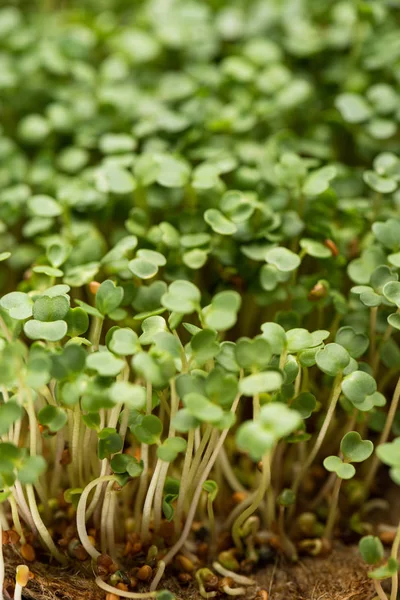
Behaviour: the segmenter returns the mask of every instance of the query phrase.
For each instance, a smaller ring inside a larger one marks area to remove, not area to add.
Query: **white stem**
[[[11,495],[8,499],[11,509],[13,522],[15,526],[15,528],[20,537],[20,541],[23,546],[26,542],[26,541],[22,528],[19,516],[17,505],[15,498]]]
[[[223,430],[208,464],[203,473],[198,484],[192,500],[191,506],[187,516],[184,528],[180,537],[176,543],[171,548],[162,561],[160,561],[158,570],[151,585],[151,590],[155,590],[157,587],[159,582],[163,575],[165,568],[184,544],[190,532],[199,500],[202,493],[202,487],[213,467],[229,431],[229,428]],[[235,399],[232,405],[231,412],[235,413],[240,399],[240,394]]]
[[[240,596],[245,594],[246,593],[246,589],[244,588],[231,588],[227,585],[226,585],[222,587],[222,588],[225,594],[229,595],[230,596]]]
[[[86,529],[86,518],[85,518],[87,499],[92,489],[100,484],[116,479],[113,475],[100,477],[89,483],[83,491],[78,504],[76,518],[77,529],[80,541],[88,554],[95,560],[100,556],[100,552],[97,551],[92,544],[88,536]]]
[[[22,587],[20,584],[16,583],[14,593],[14,600],[22,600]]]
[[[30,513],[30,511],[20,482],[17,481],[14,486],[16,499],[21,513],[24,520],[29,526],[33,532],[37,534],[37,529],[35,524]]]
[[[103,487],[101,483],[98,487],[96,487],[95,493],[89,506],[86,512],[86,523],[90,519],[96,509]],[[103,459],[101,463],[101,468],[100,475],[98,479],[102,479],[103,477],[107,476],[108,468],[108,459]]]
[[[115,540],[115,512],[117,504],[117,491],[111,491],[109,506],[108,517],[108,521],[106,525],[109,551],[109,554],[116,563],[117,557],[116,547]]]
[[[103,554],[107,554],[109,550],[108,540],[108,524],[110,504],[111,498],[112,486],[114,485],[114,481],[112,480],[108,482],[106,489],[102,507],[101,516],[100,532],[101,534],[101,549]]]
[[[158,459],[147,493],[146,498],[143,509],[142,517],[141,530],[141,538],[142,542],[146,542],[149,537],[149,530],[151,515],[151,511],[153,500],[157,485],[159,484],[159,475],[164,462]]]
[[[224,447],[222,447],[219,458],[220,464],[221,462],[222,473],[232,490],[236,492],[246,492],[245,488],[240,482],[237,478],[233,470],[227,455]]]
[[[31,484],[27,484],[26,487],[30,511],[34,522],[38,532],[44,543],[47,547],[50,552],[61,564],[65,564],[67,561],[66,557],[62,554],[59,551],[55,545],[51,536],[48,530],[44,524],[39,513],[37,506],[34,489]]]
[[[149,592],[139,593],[123,591],[104,582],[100,577],[96,577],[95,581],[98,586],[102,589],[108,593],[116,595],[124,598],[131,599],[136,599],[155,598],[157,593],[153,592]]]
[[[216,561],[212,564],[214,570],[225,577],[229,577],[239,584],[244,585],[250,586],[255,585],[255,581],[251,579],[244,576],[238,574],[225,568],[219,563]]]

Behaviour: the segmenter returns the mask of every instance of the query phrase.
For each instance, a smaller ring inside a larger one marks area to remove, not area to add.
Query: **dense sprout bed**
[[[194,580],[203,598],[248,595],[255,570],[279,554],[295,562],[300,554],[320,555],[329,552],[333,538],[358,543],[380,599],[387,598],[379,580],[391,579],[391,600],[396,600],[400,532],[369,519],[372,509],[384,505],[387,489],[400,483],[400,339],[400,157],[400,5],[396,2],[305,0],[209,0],[83,1],[36,5],[15,4],[0,8],[0,528],[3,542],[19,552],[15,599],[29,582],[32,561],[92,562],[97,584],[114,600],[116,596],[171,600],[173,593],[161,590],[165,568],[183,586]],[[386,559],[382,542],[394,545]]]

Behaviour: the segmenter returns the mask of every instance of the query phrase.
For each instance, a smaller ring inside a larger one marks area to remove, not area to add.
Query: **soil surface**
[[[247,588],[246,596],[240,596],[246,600],[253,600],[258,590],[263,589],[267,591],[269,600],[372,600],[375,596],[372,583],[369,579],[356,547],[348,547],[338,544],[329,556],[318,558],[304,557],[295,565],[282,562],[266,567],[255,574],[256,586]],[[93,573],[89,570],[75,571],[34,563],[28,564],[35,577],[24,590],[24,598],[38,600],[103,600],[106,594],[95,585]],[[184,587],[172,578],[164,578],[161,586],[175,593],[177,600],[202,600],[195,583]],[[15,575],[15,567],[23,562],[19,555],[7,549],[5,557],[8,591],[5,595],[6,600],[12,600],[13,582]],[[230,596],[220,595],[221,600]]]

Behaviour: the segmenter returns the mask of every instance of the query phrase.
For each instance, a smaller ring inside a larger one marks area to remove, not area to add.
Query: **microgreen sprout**
[[[0,596],[2,600],[10,544],[35,568],[34,558],[69,567],[73,561],[88,561],[99,587],[111,597],[173,599],[171,592],[158,590],[165,573],[174,575],[179,561],[187,566],[181,583],[194,576],[203,598],[244,595],[269,548],[296,562],[298,551],[316,555],[350,530],[354,536],[376,533],[368,512],[391,497],[382,481],[400,486],[400,188],[398,20],[395,3],[330,3],[324,12],[311,0],[302,1],[301,16],[291,0],[256,2],[181,0],[106,1],[106,12],[90,0],[71,0],[49,11],[32,3],[23,10],[16,4],[0,7],[0,468]],[[391,578],[391,600],[397,600],[400,525],[386,563],[378,537],[363,537],[359,547],[380,600],[387,596],[379,580]],[[31,571],[19,565],[14,596],[20,598]],[[142,568],[141,590],[125,573]],[[224,539],[233,546],[217,552]]]

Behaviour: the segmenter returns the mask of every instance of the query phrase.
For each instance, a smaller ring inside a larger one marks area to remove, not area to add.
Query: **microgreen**
[[[392,498],[380,483],[387,468],[394,486],[400,484],[399,420],[400,384],[396,382],[400,365],[400,165],[398,91],[398,21],[395,3],[338,3],[324,11],[310,0],[302,1],[301,20],[290,0],[275,3],[186,0],[107,1],[107,12],[99,12],[89,0],[72,1],[39,14],[37,6],[0,8],[0,481],[0,525],[25,536],[62,563],[72,559],[62,537],[64,521],[92,560],[108,554],[122,573],[119,541],[126,541],[126,560],[142,568],[143,552],[133,553],[130,534],[145,550],[154,577],[147,592],[116,590],[133,597],[173,598],[168,591],[155,592],[163,573],[183,547],[195,554],[201,535],[192,522],[207,522],[208,563],[195,574],[202,596],[247,594],[240,587],[209,591],[206,579],[225,568],[216,558],[217,533],[231,535],[237,551],[228,565],[261,564],[263,529],[278,532],[281,551],[294,561],[298,555],[288,533],[294,531],[300,548],[303,506],[319,519],[316,533],[339,538],[354,525],[369,495]],[[386,563],[378,537],[364,536],[359,547],[381,599],[380,579],[392,577],[392,600],[396,598],[400,527]],[[100,564],[97,584],[111,596],[119,575],[102,579]],[[231,571],[228,576],[240,585],[248,585],[249,579]]]

